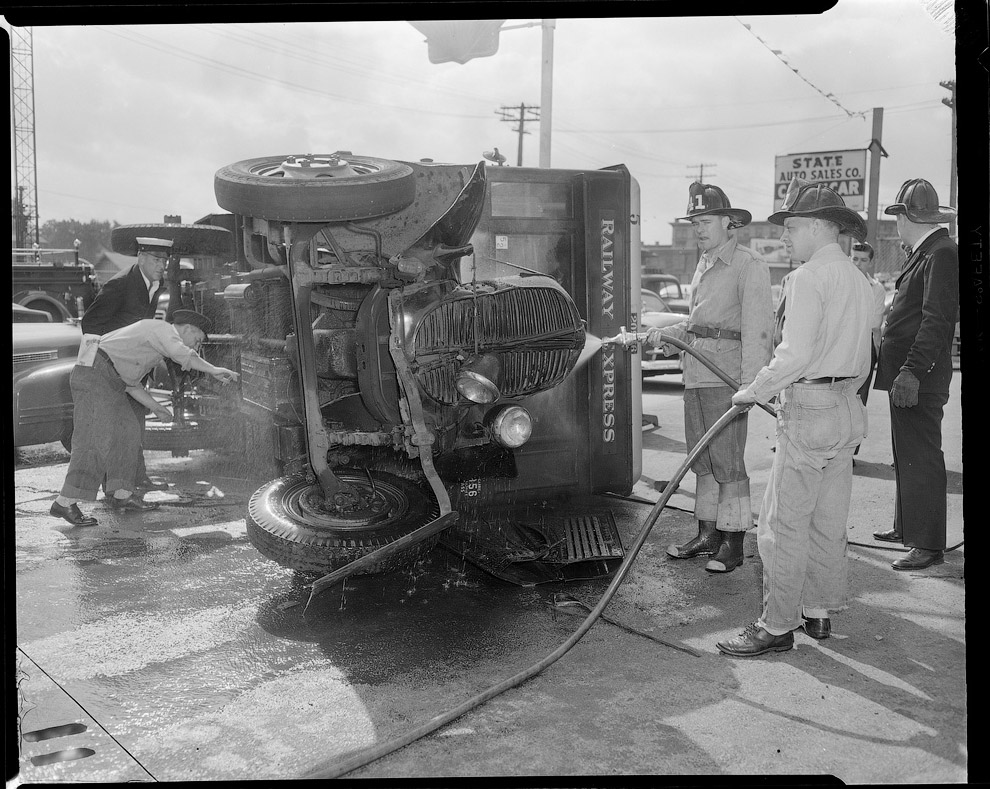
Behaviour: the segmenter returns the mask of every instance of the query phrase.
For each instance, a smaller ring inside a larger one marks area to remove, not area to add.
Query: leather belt
[[[687,331],[699,337],[717,339],[722,338],[736,340],[741,340],[741,332],[735,330],[709,327],[693,324],[689,324]]]
[[[849,376],[833,377],[825,376],[827,377],[811,378],[801,378],[794,382],[796,383],[805,384],[830,384],[851,379],[855,376]]]

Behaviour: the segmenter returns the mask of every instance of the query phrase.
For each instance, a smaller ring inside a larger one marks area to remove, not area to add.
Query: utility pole
[[[542,30],[541,102],[542,116],[540,129],[539,168],[550,168],[551,150],[552,116],[553,50],[555,19],[543,19],[541,24]]]
[[[523,102],[517,107],[501,107],[497,112],[502,114],[501,120],[507,122],[518,122],[518,128],[512,130],[519,134],[518,145],[518,149],[517,166],[522,166],[523,160],[523,135],[530,133],[524,130],[526,121],[539,121],[539,107],[526,106]],[[518,117],[511,117],[508,113],[518,111]],[[526,112],[538,114],[527,116]]]
[[[949,205],[956,208],[957,194],[957,152],[956,125],[957,121],[956,110],[956,80],[940,81],[939,85],[951,92],[951,98],[942,98],[942,102],[952,110],[951,129],[951,165],[950,174]],[[949,221],[949,235],[956,238],[956,218],[953,214]]]
[[[698,168],[698,175],[696,179],[697,182],[704,183],[704,171],[705,167],[713,167],[717,165],[713,163],[701,163],[697,165],[689,166],[688,165],[688,169]],[[694,177],[692,176],[686,176],[689,177]]]
[[[15,230],[19,230],[19,237],[14,240],[18,248],[26,248],[31,243],[40,244],[40,235],[37,193],[37,173],[35,153],[35,122],[33,76],[33,28],[11,26],[10,64],[11,68],[11,101],[12,117],[15,200],[14,207],[19,216],[13,217]]]
[[[879,182],[881,156],[886,157],[887,153],[881,145],[883,118],[883,108],[872,108],[872,138],[868,147],[870,154],[870,176],[867,227],[867,240],[876,250],[878,247],[878,216]]]

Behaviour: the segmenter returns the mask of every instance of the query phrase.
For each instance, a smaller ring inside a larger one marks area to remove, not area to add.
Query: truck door
[[[638,188],[626,169],[587,171],[497,167],[488,170],[489,185],[484,214],[472,241],[475,253],[461,262],[464,281],[516,276],[527,271],[555,277],[571,295],[588,327],[589,343],[580,363],[563,384],[526,401],[534,420],[533,438],[515,454],[518,474],[511,488],[518,500],[572,493],[629,492],[641,474],[641,381],[638,356],[613,346],[598,347],[600,338],[617,334],[622,326],[638,328],[639,296]]]

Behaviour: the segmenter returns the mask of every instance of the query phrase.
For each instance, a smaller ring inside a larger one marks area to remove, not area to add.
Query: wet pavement
[[[357,577],[317,598],[307,611],[308,581],[264,558],[248,543],[243,515],[249,495],[264,482],[228,456],[196,451],[186,458],[147,452],[150,472],[172,482],[169,492],[147,494],[163,507],[146,515],[115,515],[100,502],[81,506],[101,524],[81,530],[47,515],[65,473],[67,456],[56,444],[17,452],[12,494],[20,751],[18,782],[87,782],[284,779],[314,774],[367,747],[390,740],[542,659],[574,632],[584,616],[554,605],[554,594],[568,594],[594,606],[608,580],[516,587],[486,574],[439,546],[410,568],[384,576]],[[693,535],[691,474],[660,518],[606,615],[623,624],[695,649],[697,657],[601,621],[558,664],[414,744],[351,773],[349,777],[541,775],[835,775],[849,783],[964,782],[968,775],[963,549],[948,553],[945,564],[920,573],[896,573],[888,567],[893,554],[869,536],[893,511],[888,436],[884,437],[886,398],[875,392],[869,404],[873,432],[858,457],[850,531],[851,607],[833,618],[834,637],[819,643],[798,632],[793,651],[762,658],[733,660],[717,653],[714,642],[739,630],[758,614],[761,570],[753,531],[747,535],[745,565],[727,576],[708,575],[700,562],[668,560],[663,546]],[[684,457],[679,380],[645,383],[644,412],[657,414],[660,428],[644,433],[644,477],[633,494],[656,500],[652,482],[672,475]],[[950,472],[950,545],[963,539],[958,374],[946,416],[946,457]],[[757,510],[771,459],[772,419],[753,413],[747,457]],[[640,503],[599,496],[591,506],[612,512],[624,543],[630,545],[650,508]]]

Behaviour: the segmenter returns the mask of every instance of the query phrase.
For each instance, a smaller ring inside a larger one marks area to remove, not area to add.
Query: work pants
[[[140,435],[138,422],[128,402],[131,398],[126,393],[124,384],[107,360],[98,354],[92,368],[76,364],[70,373],[70,387],[73,399],[73,429],[69,467],[60,494],[68,498],[92,501],[96,499],[98,489],[105,476],[107,496],[118,490],[134,490],[135,476],[140,449]]]
[[[136,400],[132,397],[128,396],[128,400],[137,420],[139,427],[139,444],[143,449],[146,419],[148,408]],[[138,454],[135,481],[141,481],[147,479],[148,475],[142,449]]]
[[[763,581],[764,603],[761,625],[784,632],[800,627],[802,608],[839,609],[847,604],[846,528],[851,496],[853,451],[866,432],[866,412],[856,391],[863,378],[827,384],[794,384],[786,389],[778,409],[775,457],[758,522],[757,542],[764,569]]]
[[[749,479],[746,471],[744,457],[747,434],[748,414],[742,413],[719,433],[699,455],[691,467],[697,477],[695,510],[697,520],[714,521],[720,531],[746,531],[753,526]],[[686,444],[689,454],[705,434],[732,406],[731,400],[734,390],[727,386],[687,388],[684,394]]]
[[[943,551],[946,546],[946,473],[942,445],[941,423],[948,393],[920,393],[918,403],[912,407],[898,407],[890,405],[891,430],[896,484],[894,529],[901,533],[904,546]]]

